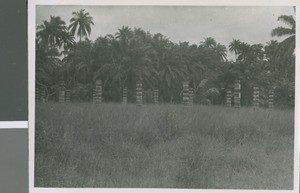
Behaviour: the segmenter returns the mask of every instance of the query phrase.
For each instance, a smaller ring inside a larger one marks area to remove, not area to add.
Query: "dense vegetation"
[[[46,104],[38,103],[36,110],[35,143],[35,187],[95,187],[102,188],[106,187],[115,188],[177,188],[242,189],[267,189],[271,190],[280,189],[289,190],[293,189],[294,127],[294,110],[278,110],[243,108],[239,110],[218,106],[202,106],[196,105],[186,108],[179,105],[158,105],[148,104],[141,108],[132,104],[124,105],[103,103],[99,106],[88,103],[63,105],[50,102]]]
[[[286,107],[294,105],[295,65],[295,57],[294,53],[295,43],[295,21],[293,16],[280,16],[278,20],[283,21],[288,27],[278,27],[269,34],[273,36],[286,36],[286,39],[281,42],[273,40],[264,44],[250,44],[234,38],[228,47],[217,42],[211,37],[206,38],[202,41],[199,37],[199,44],[191,44],[187,42],[174,43],[166,36],[160,33],[152,34],[139,28],[131,28],[123,25],[115,34],[101,35],[94,41],[88,40],[93,24],[93,18],[84,9],[73,13],[69,26],[59,17],[51,16],[50,21],[45,21],[37,27],[36,40],[36,86],[41,89],[45,89],[47,97],[51,100],[57,100],[59,80],[64,80],[68,88],[72,90],[72,101],[87,101],[92,99],[92,90],[96,79],[102,79],[104,88],[103,97],[105,101],[120,102],[122,87],[128,87],[129,102],[134,102],[135,84],[137,80],[142,80],[145,93],[146,102],[151,102],[151,89],[159,88],[160,95],[160,101],[168,103],[177,103],[181,101],[182,81],[189,81],[189,85],[195,89],[195,102],[200,103],[204,101],[208,101],[213,104],[223,104],[225,100],[225,90],[232,89],[234,79],[240,79],[242,83],[242,105],[246,106],[252,104],[252,88],[255,84],[260,87],[261,93],[260,103],[265,106],[268,88],[275,88],[275,106]],[[228,51],[235,54],[235,60],[228,60],[227,55]],[[75,36],[79,36],[79,42],[75,41]]]

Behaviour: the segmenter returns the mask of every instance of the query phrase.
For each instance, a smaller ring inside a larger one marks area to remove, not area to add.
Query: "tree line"
[[[226,46],[216,42],[214,38],[210,37],[199,40],[199,44],[191,44],[185,41],[177,43],[173,42],[166,36],[160,33],[153,34],[140,28],[131,28],[123,25],[115,34],[100,35],[95,41],[88,40],[93,24],[93,17],[83,9],[72,13],[69,26],[58,16],[51,16],[49,21],[45,21],[37,27],[36,34],[36,87],[45,90],[48,100],[57,100],[59,81],[64,80],[68,89],[72,89],[72,101],[87,101],[92,99],[92,91],[94,87],[95,80],[101,79],[103,84],[103,100],[111,102],[120,102],[122,98],[122,88],[126,87],[128,91],[128,102],[135,102],[135,85],[138,80],[143,81],[144,97],[146,102],[152,102],[152,89],[159,89],[160,102],[173,103],[179,103],[182,99],[182,81],[188,81],[190,87],[194,88],[195,94],[194,99],[196,103],[224,104],[226,91],[233,88],[234,80],[240,79],[242,84],[242,97],[241,102],[243,106],[252,105],[253,86],[259,86],[261,95],[260,101],[261,105],[265,105],[269,88],[275,90],[275,105],[283,107],[294,106],[295,68],[295,21],[293,16],[282,15],[277,19],[284,22],[285,27],[277,27],[270,32],[270,36],[287,37],[281,42],[273,40],[264,44],[251,44],[235,39],[228,45],[228,51]],[[231,51],[236,57],[232,60],[228,60],[227,55]],[[76,42],[76,35],[80,39]]]

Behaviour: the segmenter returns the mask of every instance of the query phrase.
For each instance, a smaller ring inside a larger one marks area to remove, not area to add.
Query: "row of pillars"
[[[239,108],[241,107],[241,80],[235,80],[234,85],[234,93],[230,89],[226,93],[226,106],[231,107],[232,105],[232,93],[234,98],[234,107]],[[188,82],[183,82],[183,92],[182,90],[183,103],[185,106],[189,106],[193,105],[194,100],[194,89],[190,87]],[[69,103],[71,100],[71,91],[66,89],[64,81],[59,82],[59,103]],[[95,88],[93,90],[93,103],[97,104],[102,103],[102,80],[97,80],[95,84]],[[142,105],[143,101],[143,86],[141,81],[136,82],[136,101],[137,105]],[[41,89],[41,92],[37,87],[36,90],[36,101],[47,102],[45,89]],[[259,87],[253,87],[253,106],[257,108],[259,107]],[[268,97],[268,107],[273,109],[274,105],[274,90],[269,90]],[[159,89],[154,89],[153,92],[153,100],[154,104],[159,104]],[[125,86],[122,91],[122,103],[127,104],[128,89]]]
[[[71,100],[71,90],[66,89],[64,81],[60,81],[59,86],[58,93],[59,91],[59,103],[69,103]],[[43,103],[48,102],[48,100],[46,96],[46,90],[44,89],[40,89],[36,87],[35,90],[35,97],[36,101],[41,101]]]
[[[96,87],[93,91],[93,102],[96,103],[101,103],[102,101],[102,84],[101,80],[97,80],[96,83]],[[138,105],[142,105],[143,101],[143,88],[141,80],[136,83],[136,102]],[[127,104],[128,98],[128,91],[126,87],[124,87],[122,91],[122,102],[123,104]],[[154,89],[156,90],[153,90],[153,98],[154,104],[158,104],[158,101],[159,93],[158,89]]]
[[[95,89],[93,89],[93,103],[102,103],[102,84],[101,80],[97,80],[96,82]],[[139,80],[136,84],[136,101],[138,105],[142,105],[143,101],[143,95],[142,82],[140,81]],[[125,86],[122,91],[122,102],[123,104],[127,104],[128,92],[127,88]],[[155,104],[158,104],[158,90],[156,89],[157,90],[153,90],[153,100]]]
[[[240,80],[235,80],[234,85],[234,107],[239,108],[241,107],[241,84]],[[253,107],[258,108],[259,108],[259,93],[260,95],[259,87],[255,86],[253,88]],[[268,93],[268,107],[272,109],[274,108],[274,91],[272,88]],[[231,107],[232,105],[232,92],[231,90],[227,90],[226,95],[226,106]]]
[[[58,99],[59,103],[70,102],[71,100],[71,92],[70,90],[66,90],[66,87],[64,81],[59,82],[59,95]],[[193,94],[194,96],[193,88],[189,88],[188,83],[189,82],[184,82],[183,85],[184,89],[183,90],[183,104],[188,105],[192,105],[193,103]],[[101,80],[97,80],[95,84],[95,88],[93,90],[93,103],[97,104],[102,103],[102,82]],[[136,102],[139,106],[143,104],[143,86],[141,81],[136,82]],[[36,99],[37,101],[46,102],[46,94],[44,89],[40,90],[43,92],[39,93],[39,88],[36,88]],[[122,103],[127,104],[128,89],[125,86],[122,91]],[[160,90],[157,89],[153,90],[153,100],[154,104],[158,104],[159,102],[159,91]]]
[[[47,102],[46,93],[45,89],[40,89],[36,88],[35,91],[35,97],[36,101],[40,101],[44,103]]]

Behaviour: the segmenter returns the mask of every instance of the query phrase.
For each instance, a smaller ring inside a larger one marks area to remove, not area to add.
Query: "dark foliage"
[[[260,87],[261,95],[261,105],[266,105],[267,92],[271,88],[275,89],[276,106],[286,107],[294,105],[295,59],[294,53],[295,43],[295,24],[292,16],[280,16],[279,20],[283,21],[291,27],[289,28],[278,27],[272,31],[272,36],[288,36],[283,42],[271,41],[266,44],[250,44],[234,39],[229,46],[229,51],[235,53],[236,60],[227,61],[227,47],[216,42],[212,37],[205,38],[199,45],[184,42],[174,43],[160,33],[152,34],[139,28],[132,29],[127,26],[122,26],[117,33],[99,37],[94,41],[88,40],[87,36],[91,33],[92,17],[82,9],[78,12],[74,12],[71,25],[67,27],[60,17],[51,17],[50,22],[46,21],[38,27],[36,49],[36,79],[37,87],[45,89],[48,99],[56,100],[59,80],[64,80],[68,88],[72,90],[72,97],[78,101],[91,101],[93,85],[96,79],[101,79],[103,83],[103,93],[104,101],[121,102],[122,87],[128,87],[128,102],[135,102],[135,85],[138,80],[143,80],[143,88],[147,96],[147,101],[151,101],[151,90],[159,89],[160,101],[170,103],[179,103],[182,99],[182,81],[189,81],[189,86],[195,89],[195,103],[221,104],[225,103],[225,94],[227,89],[232,89],[234,80],[239,78],[242,83],[242,106],[252,105],[252,89],[255,85]],[[76,30],[80,40],[76,43],[74,37]],[[82,42],[82,37],[86,38]]]

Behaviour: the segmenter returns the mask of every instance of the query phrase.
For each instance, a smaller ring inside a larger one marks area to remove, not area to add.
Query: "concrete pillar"
[[[58,99],[59,103],[65,103],[65,82],[64,81],[60,81],[59,86],[59,101]]]
[[[66,103],[70,103],[71,101],[71,90],[66,90],[65,93],[65,99]]]
[[[270,91],[269,89],[268,98],[268,107],[271,109],[275,108],[274,107],[274,91],[272,88]]]
[[[194,89],[193,88],[189,88],[189,105],[192,106],[194,101]]]
[[[234,85],[234,107],[236,108],[240,108],[241,106],[241,81],[239,80],[235,80]]]
[[[136,101],[137,105],[142,105],[143,101],[142,100],[143,93],[142,86],[142,82],[140,81],[139,80],[136,84]]]
[[[226,93],[226,105],[227,107],[231,107],[232,105],[232,91],[231,90],[227,90]]]
[[[95,103],[99,104],[102,103],[102,81],[100,80],[96,80],[95,91]]]
[[[188,105],[189,103],[189,87],[188,82],[183,82],[183,93],[182,91],[183,99],[183,103],[184,105]]]
[[[255,86],[254,88],[253,86],[253,107],[258,108],[259,108],[259,87]]]
[[[127,104],[127,95],[128,97],[127,89],[125,86],[122,91],[122,102],[123,104]]]
[[[160,90],[157,89],[153,90],[153,100],[154,104],[158,104],[159,100],[158,97],[159,99],[159,91]]]

